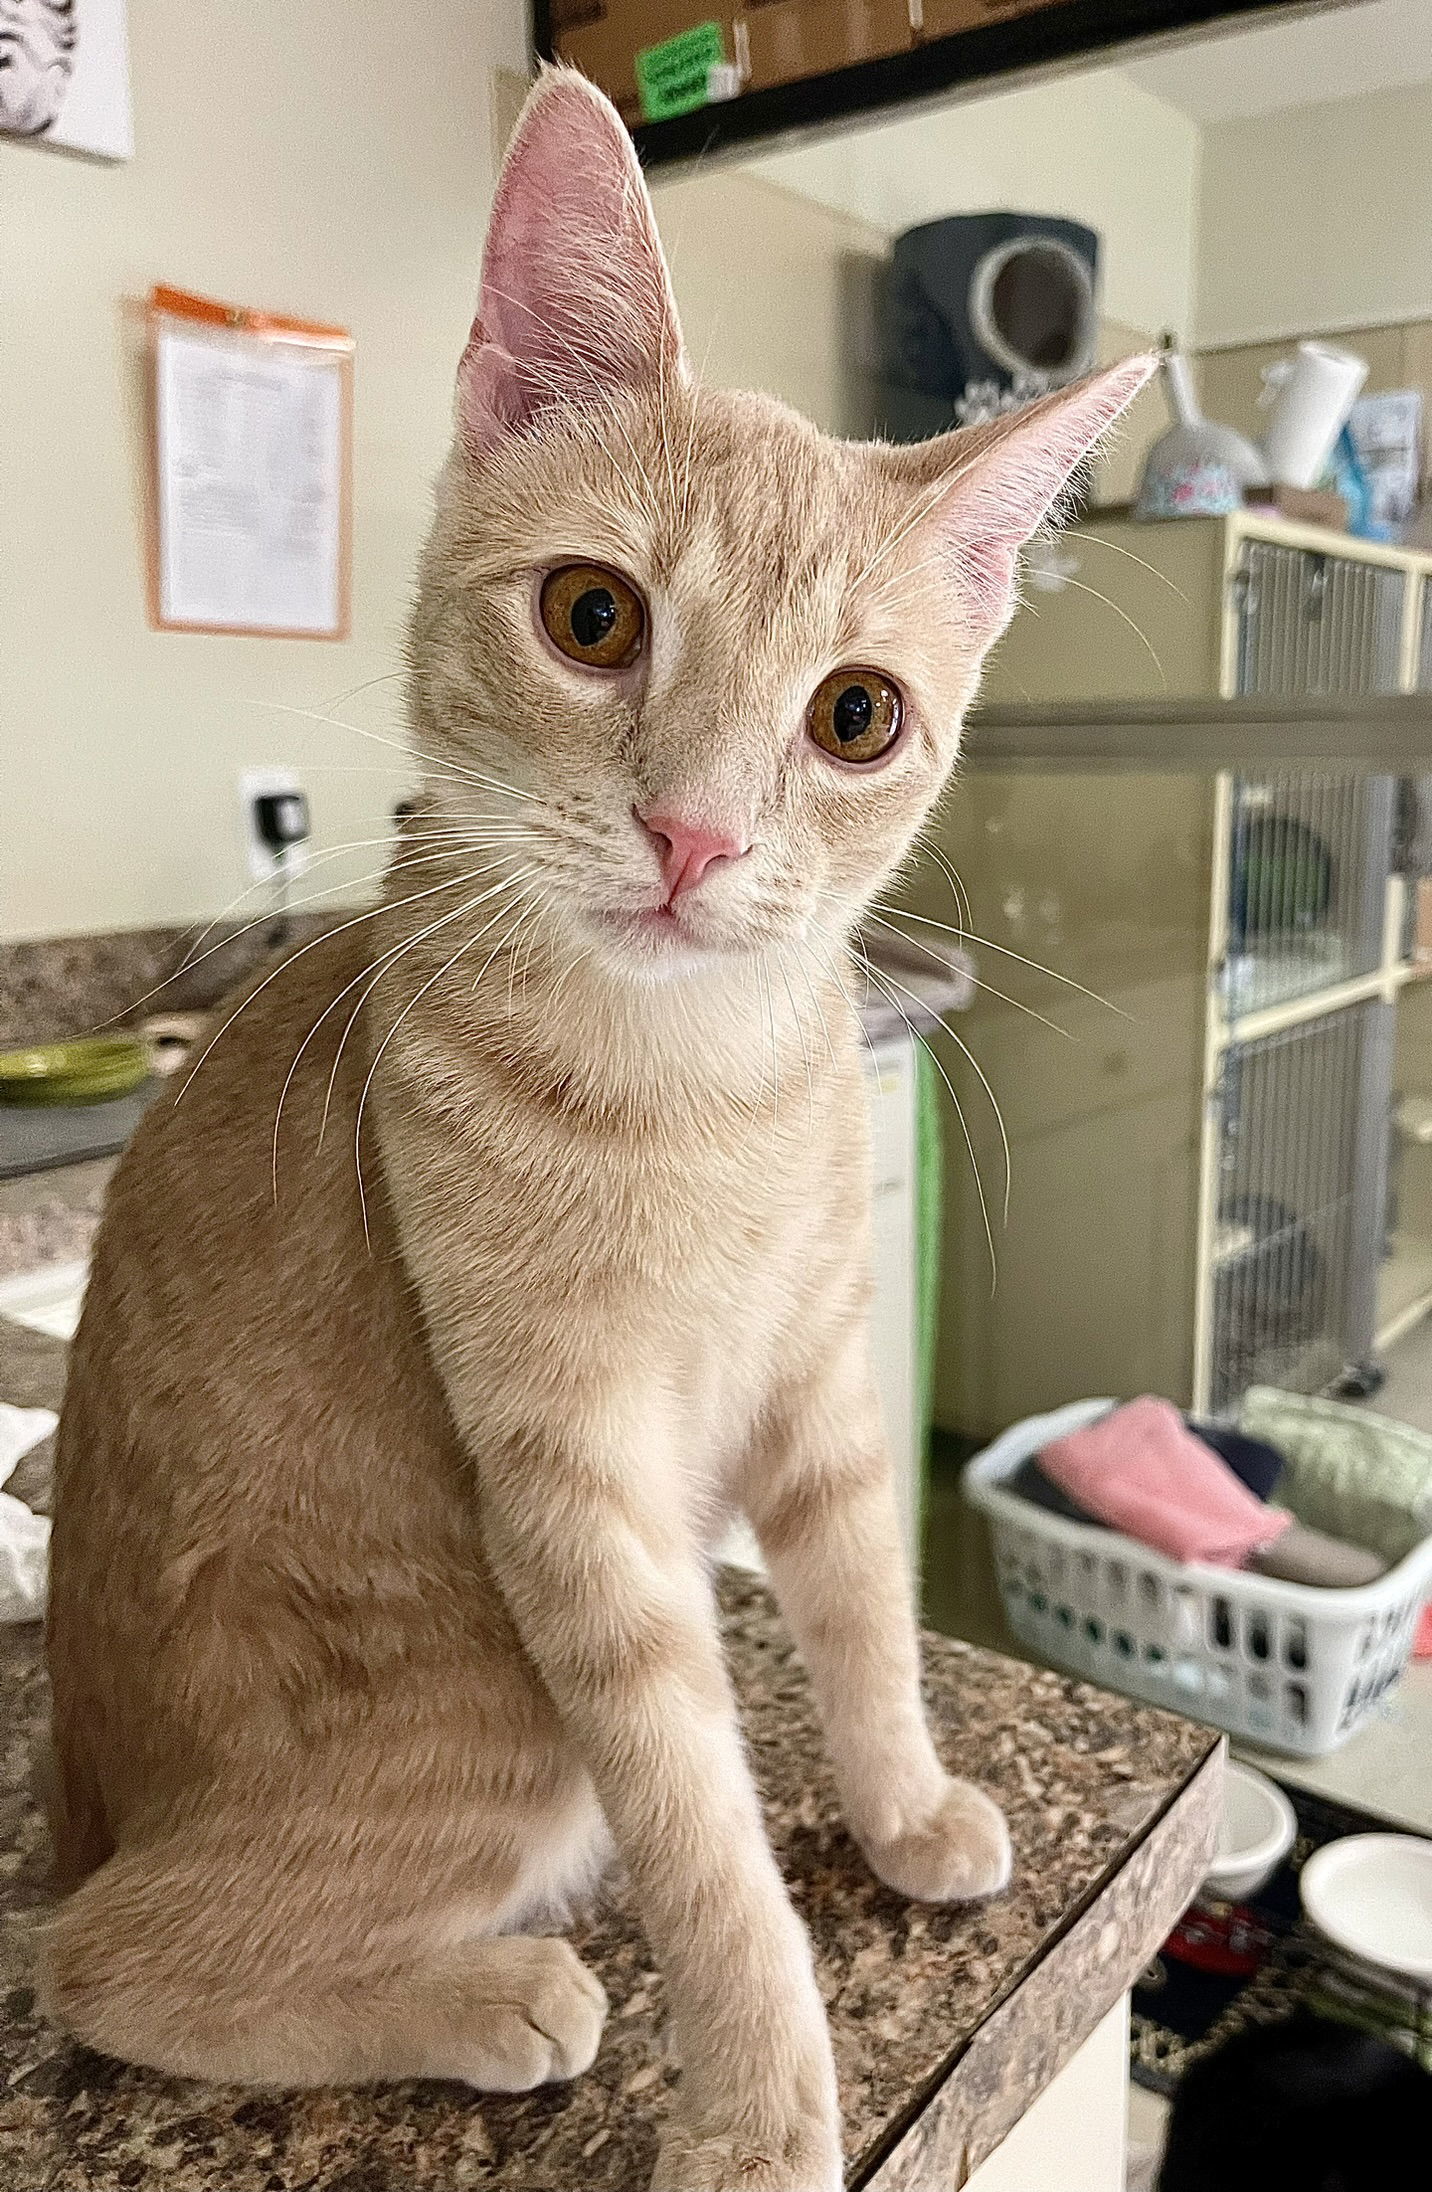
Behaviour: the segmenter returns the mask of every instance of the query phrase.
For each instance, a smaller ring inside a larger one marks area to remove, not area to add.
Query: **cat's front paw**
[[[650,2192],[841,2192],[843,2173],[837,2136],[827,2127],[813,2120],[791,2124],[775,2135],[737,2129],[709,2136],[675,2123],[663,2141]]]
[[[880,1845],[866,1844],[866,1854],[873,1869],[890,1887],[913,1899],[934,1902],[970,1901],[998,1894],[1008,1885],[1012,1870],[1012,1852],[1007,1824],[997,1805],[970,1782],[948,1777],[929,1816]]]

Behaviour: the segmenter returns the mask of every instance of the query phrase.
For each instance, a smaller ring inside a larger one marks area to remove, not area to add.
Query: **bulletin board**
[[[148,569],[151,620],[159,629],[323,639],[346,638],[350,623],[353,340],[346,330],[241,308],[166,287],[155,287],[148,304],[151,444]]]

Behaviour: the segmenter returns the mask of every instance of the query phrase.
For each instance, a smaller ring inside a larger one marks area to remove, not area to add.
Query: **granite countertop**
[[[926,1687],[939,1745],[949,1764],[990,1787],[1007,1809],[1017,1850],[1014,1886],[1003,1900],[963,1911],[908,1904],[873,1880],[840,1824],[802,1667],[768,1595],[754,1579],[729,1574],[721,1588],[728,1650],[774,1847],[814,1941],[840,2075],[849,2184],[878,2192],[953,2192],[995,2147],[1141,1970],[1197,1887],[1213,1842],[1221,1771],[1220,1739],[1197,1725],[941,1637],[926,1639]],[[31,1932],[47,1906],[45,1833],[29,1787],[30,1757],[47,1712],[38,1627],[0,1630],[0,2188],[12,2192],[103,2192],[162,2185],[184,2192],[440,2192],[493,2185],[524,2192],[635,2192],[646,2183],[673,2077],[663,2046],[662,1987],[633,1914],[616,1889],[575,1938],[610,1990],[611,2017],[593,2071],[574,2083],[515,2098],[480,2097],[442,2083],[280,2095],[205,2087],[133,2070],[72,2044],[38,2014],[31,1986]],[[53,1405],[63,1379],[63,1346],[0,1319],[0,1399]]]
[[[54,1263],[83,1262],[89,1256],[115,1159],[102,1158],[0,1179],[0,1279]]]

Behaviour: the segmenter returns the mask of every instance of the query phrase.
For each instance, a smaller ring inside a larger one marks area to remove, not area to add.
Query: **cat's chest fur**
[[[405,1256],[436,1319],[451,1318],[450,1342],[479,1364],[497,1419],[546,1410],[555,1380],[575,1397],[641,1392],[648,1410],[666,1418],[697,1504],[716,1508],[774,1393],[818,1354],[831,1297],[868,1283],[868,1160],[860,1063],[836,1049],[814,1075],[749,1103],[675,1099],[668,1114],[610,1116],[522,1075],[501,1058],[446,1052],[419,1032],[396,1052],[380,1113],[384,1152],[395,1170]]]

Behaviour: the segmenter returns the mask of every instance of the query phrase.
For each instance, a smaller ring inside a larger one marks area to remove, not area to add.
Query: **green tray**
[[[148,1075],[148,1056],[142,1043],[129,1036],[112,1036],[24,1048],[0,1053],[0,1102],[28,1106],[88,1105],[114,1099],[138,1087]]]

